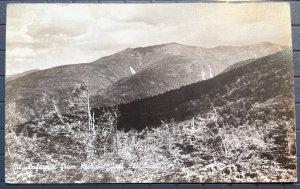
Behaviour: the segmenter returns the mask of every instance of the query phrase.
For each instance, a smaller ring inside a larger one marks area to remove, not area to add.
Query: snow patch
[[[203,80],[207,79],[205,77],[205,73],[202,69],[201,76],[202,74],[202,80]]]
[[[209,75],[210,77],[208,78],[212,78],[213,77],[212,70],[210,66],[208,66],[209,70]]]
[[[136,72],[131,66],[130,69],[132,75],[136,74]]]

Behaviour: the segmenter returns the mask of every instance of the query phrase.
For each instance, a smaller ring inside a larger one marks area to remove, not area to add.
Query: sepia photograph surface
[[[275,2],[271,3],[233,3],[123,4],[9,4],[7,8],[5,104],[5,183],[246,183],[269,182],[295,182],[297,177],[295,130],[293,66],[292,61],[290,3]]]

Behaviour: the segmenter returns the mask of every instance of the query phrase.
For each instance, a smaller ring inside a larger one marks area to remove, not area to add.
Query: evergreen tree
[[[89,95],[89,90],[87,82],[84,79],[81,83],[76,85],[73,91],[69,94],[69,98],[67,100],[67,106],[66,115],[69,123],[73,124],[73,130],[77,130],[82,131],[80,130],[90,131],[92,128],[94,131],[94,122],[90,112]]]

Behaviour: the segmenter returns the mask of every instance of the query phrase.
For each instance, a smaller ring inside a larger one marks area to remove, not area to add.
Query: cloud
[[[172,42],[176,42],[188,45],[194,45],[206,47],[213,47],[219,45],[244,45],[266,41],[287,45],[291,45],[290,16],[288,3],[256,3],[238,4],[194,3],[180,4],[9,4],[7,20],[7,68],[6,73],[11,74],[32,69],[42,69],[60,65],[89,62],[114,53],[129,47],[131,48]]]
[[[26,48],[13,48],[13,49],[8,51],[8,56],[18,57],[23,58],[29,58],[34,57],[36,56],[36,52],[34,50]]]

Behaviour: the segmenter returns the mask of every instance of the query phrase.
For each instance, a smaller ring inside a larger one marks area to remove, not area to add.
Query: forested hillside
[[[221,107],[225,107],[230,104],[232,105],[238,102],[248,110],[254,103],[263,103],[273,98],[283,98],[293,103],[293,95],[292,65],[288,62],[291,62],[291,51],[285,50],[259,59],[250,60],[237,63],[235,67],[231,67],[225,72],[213,78],[176,89],[160,95],[139,100],[119,106],[120,115],[119,122],[120,127],[130,129],[132,125],[136,125],[142,128],[152,125],[159,125],[162,120],[166,120],[175,119],[175,121],[182,121],[200,113],[205,113],[211,109],[211,105]],[[290,117],[293,116],[293,107],[290,103],[289,110]],[[244,114],[240,114],[239,117],[244,117],[248,114],[247,110]],[[241,109],[237,107],[236,110]],[[274,110],[276,114],[278,112]]]
[[[213,77],[221,72],[230,65],[238,62],[244,60],[260,57],[283,50],[283,46],[270,43],[264,43],[246,46],[205,48],[193,46],[188,46],[175,43],[170,43],[152,46],[135,48],[129,48],[109,56],[103,57],[90,63],[85,63],[62,66],[20,74],[13,80],[10,76],[6,81],[6,104],[11,107],[9,110],[18,115],[14,121],[14,124],[22,124],[33,119],[41,114],[40,110],[43,105],[43,96],[48,96],[54,98],[59,109],[62,113],[66,111],[66,102],[75,85],[84,80],[90,85],[91,106],[96,107],[106,105],[110,105],[128,102],[163,93],[169,90]]]
[[[60,182],[78,183],[87,182],[223,182],[293,182],[296,174],[294,104],[291,56],[290,50],[284,50],[277,53],[236,64],[215,77],[160,94],[159,95],[112,106],[100,106],[96,108],[90,105],[92,87],[85,79],[71,89],[65,104],[65,109],[63,113],[59,110],[56,99],[47,95],[41,96],[41,115],[30,121],[20,125],[6,124],[6,183],[21,182],[49,183]],[[41,165],[35,169],[25,169],[28,165]],[[14,119],[15,114],[7,114],[7,119]]]

